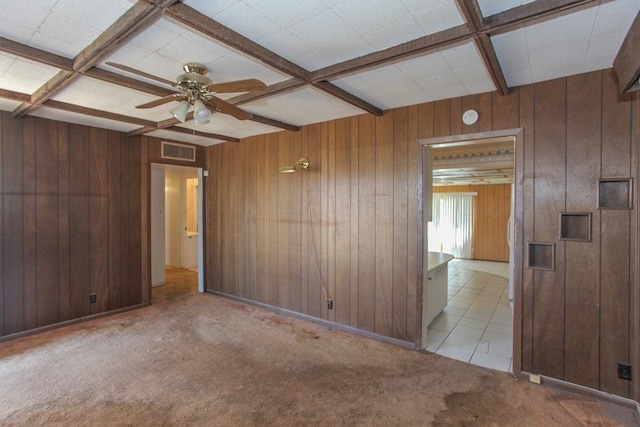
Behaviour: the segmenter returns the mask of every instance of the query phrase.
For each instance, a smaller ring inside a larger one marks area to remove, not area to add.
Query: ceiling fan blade
[[[157,81],[170,86],[175,86],[175,82],[164,79],[133,68],[129,67],[125,65],[112,62],[106,62],[106,64],[115,68],[143,77]]]
[[[173,101],[182,100],[179,98],[184,98],[187,96],[182,93],[177,93],[169,95],[152,101],[139,105],[134,108],[144,109],[151,108]]]
[[[252,118],[252,114],[241,109],[219,98],[215,97],[211,97],[205,101],[205,104],[209,105],[210,107],[223,113],[228,114],[240,120],[246,120]]]
[[[254,92],[263,90],[267,87],[262,81],[255,79],[244,79],[235,81],[220,83],[214,83],[207,86],[207,89],[212,92],[219,93],[248,92]]]

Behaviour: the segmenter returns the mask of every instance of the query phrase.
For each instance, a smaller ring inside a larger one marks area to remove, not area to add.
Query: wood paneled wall
[[[420,309],[422,264],[420,139],[522,128],[524,168],[523,193],[515,195],[523,209],[517,226],[526,241],[551,242],[556,247],[555,271],[530,270],[523,256],[522,275],[516,279],[521,299],[516,301],[522,335],[517,354],[522,370],[637,399],[628,382],[617,378],[616,363],[633,363],[638,373],[636,293],[636,205],[633,210],[596,210],[597,179],[603,177],[636,177],[639,124],[637,95],[618,96],[613,73],[606,70],[522,87],[505,96],[489,93],[395,109],[378,118],[366,115],[306,126],[298,133],[284,132],[244,139],[238,144],[220,144],[208,148],[209,170],[207,197],[207,288],[419,344],[420,338]],[[592,242],[559,241],[559,212],[593,212]],[[279,176],[278,167],[292,164],[303,154],[311,160],[310,170]],[[479,110],[480,120],[470,127],[461,124],[462,112],[471,108]],[[326,298],[334,299],[334,310],[327,310]]]
[[[14,119],[9,112],[1,112],[0,117],[0,273],[0,336],[5,336],[74,319],[148,302],[148,287],[144,279],[142,266],[142,235],[145,228],[141,221],[143,202],[141,196],[143,151],[140,144],[131,143],[123,133],[29,117],[22,119]],[[90,293],[96,293],[97,302],[90,305]]]
[[[478,195],[473,197],[473,221],[472,244],[472,259],[505,262],[509,262],[509,251],[507,227],[510,214],[511,190],[511,184],[495,184],[491,185],[477,185],[443,186],[433,187],[433,193],[474,192]]]

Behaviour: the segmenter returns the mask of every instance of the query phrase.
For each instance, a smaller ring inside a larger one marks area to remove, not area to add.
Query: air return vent
[[[173,143],[162,141],[161,158],[178,160],[195,162],[196,158],[196,152],[195,147],[192,146]]]

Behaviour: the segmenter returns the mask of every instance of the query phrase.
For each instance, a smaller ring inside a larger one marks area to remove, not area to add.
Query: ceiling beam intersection
[[[308,84],[315,84],[311,79],[312,73],[300,66],[275,53],[207,16],[182,3],[177,3],[165,10],[165,14],[204,34],[262,62],[267,65],[296,79],[304,81]],[[343,90],[328,90],[328,85],[322,85],[318,88],[358,108],[378,116],[382,114],[381,109]]]
[[[145,1],[138,1],[92,43],[84,49],[74,58],[71,72],[64,69],[38,89],[31,97],[30,102],[22,104],[11,114],[15,117],[22,117],[36,108],[65,87],[73,80],[96,63],[112,49],[139,30],[150,25],[161,16],[163,8],[167,7],[177,0],[164,0],[158,4]]]

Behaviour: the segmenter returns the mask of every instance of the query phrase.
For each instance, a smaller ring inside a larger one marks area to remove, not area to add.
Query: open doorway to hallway
[[[151,164],[151,258],[152,300],[156,300],[162,296],[191,292],[203,291],[202,250],[203,246],[202,225],[202,170],[198,168],[160,164]]]
[[[429,169],[432,175],[430,192],[425,192],[425,197],[430,197],[430,217],[425,231],[427,251],[448,253],[456,257],[448,263],[447,305],[427,326],[426,350],[448,357],[493,369],[509,372],[513,371],[513,275],[514,251],[511,244],[513,232],[515,161],[515,139],[512,135],[487,139],[465,140],[428,145],[431,157]]]

